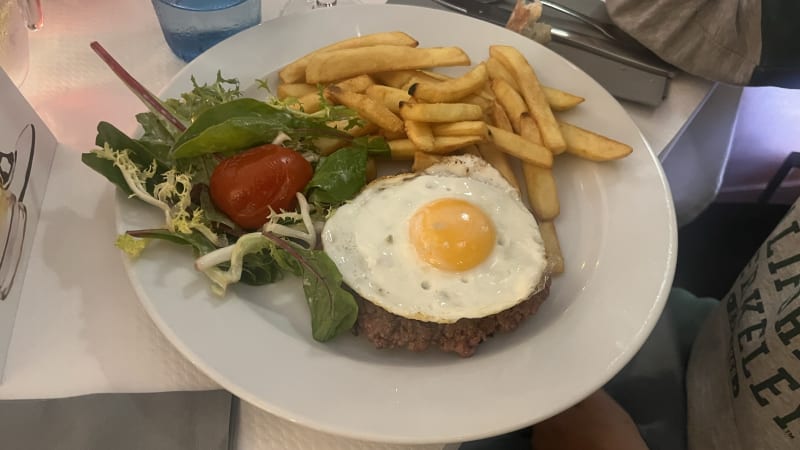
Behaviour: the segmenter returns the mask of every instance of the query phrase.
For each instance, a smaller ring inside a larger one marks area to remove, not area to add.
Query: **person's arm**
[[[616,24],[664,60],[689,73],[712,80],[737,85],[768,85],[800,89],[800,27],[796,26],[800,18],[800,2],[781,0],[605,0],[609,15]]]
[[[533,431],[532,446],[533,450],[644,450],[648,449],[632,419],[608,394],[601,390],[569,409],[534,426]]]

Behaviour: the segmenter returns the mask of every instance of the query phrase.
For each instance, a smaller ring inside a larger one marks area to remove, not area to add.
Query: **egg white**
[[[538,287],[546,268],[544,248],[536,221],[521,200],[518,192],[493,168],[479,158],[469,155],[448,158],[420,174],[405,174],[379,179],[369,185],[351,202],[339,208],[326,222],[322,235],[324,249],[338,267],[346,284],[362,297],[394,314],[407,318],[439,323],[451,323],[463,318],[480,318],[508,309],[528,298]],[[493,221],[496,232],[495,246],[487,259],[472,269],[459,272],[450,272],[438,269],[421,260],[409,240],[409,220],[420,207],[432,201],[444,198],[455,198],[468,201],[483,210]]]

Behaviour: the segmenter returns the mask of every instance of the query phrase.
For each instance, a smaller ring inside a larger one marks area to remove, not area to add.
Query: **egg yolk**
[[[448,271],[462,271],[470,269],[480,264],[490,255],[494,247],[496,235],[494,226],[488,215],[478,207],[464,200],[448,198],[433,201],[419,208],[410,219],[410,241],[421,259],[434,267]]]

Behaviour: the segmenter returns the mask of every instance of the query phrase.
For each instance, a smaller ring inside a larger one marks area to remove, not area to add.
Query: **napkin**
[[[121,394],[99,395],[52,400],[21,400],[0,402],[0,433],[3,449],[52,450],[138,450],[142,449],[197,450],[229,450],[231,395],[224,391],[210,391],[125,395]]]

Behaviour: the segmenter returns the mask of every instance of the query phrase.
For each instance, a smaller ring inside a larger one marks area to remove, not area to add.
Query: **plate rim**
[[[570,405],[555,409],[548,415],[498,426],[479,432],[464,432],[459,436],[449,436],[443,439],[422,439],[405,435],[390,435],[351,430],[343,430],[312,419],[308,414],[302,415],[295,414],[276,404],[263,400],[215,369],[189,347],[187,343],[177,335],[159,312],[135,273],[135,261],[122,255],[123,265],[138,299],[159,330],[184,357],[216,383],[242,400],[283,420],[325,433],[350,439],[391,444],[404,444],[415,445],[463,442],[506,433],[531,425],[568,409]],[[624,114],[630,121],[648,154],[657,176],[658,185],[665,197],[658,200],[660,204],[662,200],[667,204],[668,228],[668,240],[665,247],[666,259],[665,272],[645,321],[630,340],[628,346],[606,369],[600,388],[612,379],[638,352],[651,333],[663,311],[674,277],[677,260],[677,246],[678,232],[673,198],[663,167],[641,130],[631,118],[628,112],[622,108]],[[441,13],[484,24],[488,23],[475,18],[436,8],[402,4],[354,4],[337,6],[336,9],[355,8],[362,9],[391,8]],[[193,70],[195,61],[201,60],[205,54],[228,40],[237,39],[236,34],[211,48],[183,67],[160,88],[157,95],[159,99],[180,80]],[[115,215],[115,225],[119,231],[122,221],[124,195],[115,189],[114,211]],[[601,90],[608,91],[574,64],[538,42],[530,41],[590,78]],[[289,16],[283,16],[260,23],[245,32],[268,26]],[[575,397],[581,399],[587,397],[598,388],[583,390]],[[306,12],[290,15],[294,17],[327,12],[323,10]],[[141,133],[141,127],[137,126],[135,134]],[[619,104],[618,99],[612,97],[614,101]]]

